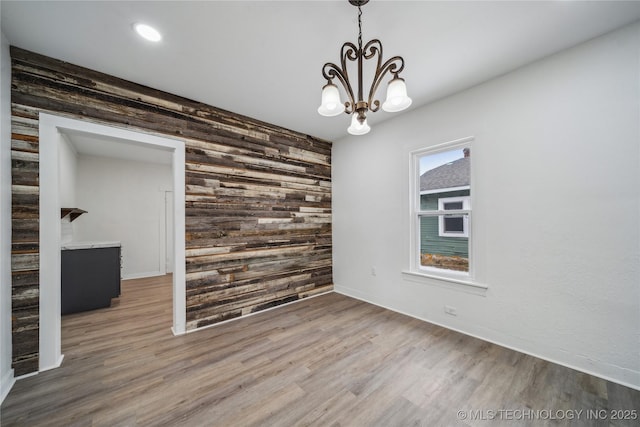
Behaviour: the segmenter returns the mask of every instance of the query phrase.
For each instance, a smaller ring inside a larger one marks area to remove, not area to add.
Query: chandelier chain
[[[358,46],[361,51],[362,48],[362,22],[361,18],[362,14],[361,6],[359,4],[358,6],[358,23],[359,31],[358,42]]]

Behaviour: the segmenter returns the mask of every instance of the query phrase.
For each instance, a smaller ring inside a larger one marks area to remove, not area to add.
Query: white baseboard
[[[148,272],[136,273],[124,275],[122,276],[122,280],[127,280],[144,278],[153,277],[163,276],[166,274],[165,273],[158,271],[154,271],[152,272]]]
[[[48,370],[55,369],[60,367],[64,359],[64,355],[60,355],[60,356],[55,364],[49,366],[39,367],[38,371],[26,374],[13,378],[13,381],[11,384],[11,388],[15,382],[20,380],[34,376],[40,373]],[[4,377],[2,381],[3,392],[4,394]],[[11,371],[11,376],[13,377],[13,368]],[[3,395],[2,400],[5,396]],[[7,393],[8,395],[8,390]]]
[[[185,335],[187,333],[186,331],[184,332],[178,333],[177,334],[175,329],[172,325],[171,330],[172,334],[175,336]]]
[[[62,354],[61,354],[55,364],[48,366],[40,366],[38,372],[42,372],[60,367],[64,359],[64,355]],[[24,377],[18,377],[20,378],[18,379],[22,378]]]
[[[34,376],[38,375],[41,371],[35,371],[37,372],[33,372],[16,377],[15,380],[17,381]]]
[[[289,305],[294,304],[314,298],[322,295],[326,295],[334,292],[333,290],[329,290],[329,291],[316,294],[303,298],[293,301],[278,305],[237,317],[208,325],[194,329],[188,330],[184,332],[187,334],[222,325],[226,323],[233,322],[238,320],[245,319],[251,316],[267,312],[276,309]]]
[[[9,393],[14,385],[16,380],[14,376],[14,369],[9,369],[2,377],[0,380],[0,404],[2,403]]]
[[[334,292],[366,302],[392,311],[401,314],[429,323],[487,342],[525,354],[590,375],[636,390],[640,390],[640,385],[630,383],[579,367],[573,365],[569,363],[562,362],[549,357],[518,348],[492,339],[490,339],[452,327],[396,309],[390,306],[376,302],[370,299],[369,295],[357,290],[338,285],[334,283]]]

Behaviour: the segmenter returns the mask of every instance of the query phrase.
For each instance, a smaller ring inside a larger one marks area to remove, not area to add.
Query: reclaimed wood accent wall
[[[39,113],[44,112],[181,139],[186,143],[186,249],[187,329],[190,330],[332,290],[331,189],[331,143],[190,100],[17,48],[12,47],[12,233],[13,365],[17,376],[38,370],[39,245],[39,152],[38,123]]]

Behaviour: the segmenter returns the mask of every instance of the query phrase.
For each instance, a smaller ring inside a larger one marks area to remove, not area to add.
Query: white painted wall
[[[122,274],[125,279],[165,274],[165,191],[172,189],[172,168],[168,165],[154,164],[103,157],[80,155],[78,159],[76,197],[78,207],[88,212],[74,221],[74,241],[118,241],[122,242],[123,267]]]
[[[491,81],[380,124],[365,136],[344,138],[333,145],[333,218],[334,278],[337,291],[606,378],[640,389],[640,220],[640,24],[635,24],[529,65]],[[473,225],[476,248],[480,251],[477,281],[489,286],[488,290],[472,292],[437,280],[410,281],[401,272],[409,267],[409,202],[408,195],[409,155],[410,151],[467,136],[475,136],[472,149],[475,172]],[[457,308],[457,318],[444,314],[444,304]],[[374,266],[378,275],[370,275]]]
[[[0,404],[4,399],[14,384],[14,373],[11,367],[12,353],[11,324],[11,168],[10,149],[11,143],[10,100],[11,63],[8,42],[4,34],[0,32]]]
[[[58,169],[59,181],[59,194],[61,206],[68,208],[76,208],[76,190],[77,174],[78,154],[73,146],[63,134],[62,139],[59,145]]]
[[[64,208],[78,208],[76,201],[77,161],[78,154],[73,145],[69,142],[64,133],[58,146],[59,153],[58,160],[58,182],[59,188],[60,206]],[[62,219],[61,228],[61,243],[65,243],[73,241],[75,222],[71,222],[70,217],[66,217]]]

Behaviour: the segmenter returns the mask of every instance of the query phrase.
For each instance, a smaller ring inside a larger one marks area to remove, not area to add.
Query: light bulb
[[[147,40],[154,42],[159,42],[162,38],[161,34],[154,28],[148,25],[140,23],[136,23],[134,26],[135,31],[142,37]]]

